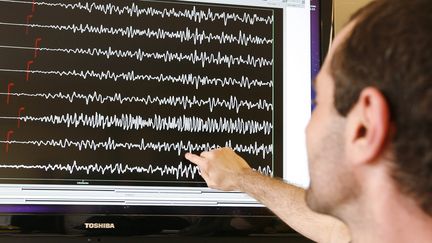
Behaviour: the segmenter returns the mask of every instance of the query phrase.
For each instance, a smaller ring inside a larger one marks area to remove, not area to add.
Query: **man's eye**
[[[312,106],[316,106],[317,104],[317,103],[316,99],[312,99]]]

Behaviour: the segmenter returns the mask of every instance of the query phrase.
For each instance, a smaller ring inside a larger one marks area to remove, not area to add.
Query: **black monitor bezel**
[[[268,209],[264,207],[180,207],[176,206],[172,207],[166,206],[86,206],[64,205],[0,205],[0,215],[5,216],[24,216],[29,215],[40,216],[47,215],[51,216],[72,215],[80,214],[81,215],[95,215],[104,216],[108,215],[145,216],[182,216],[237,217],[274,217],[274,214]],[[326,27],[330,24],[326,17],[329,16],[328,11],[331,7],[331,2],[318,1],[319,6],[320,24],[319,32],[321,43],[325,43],[326,35]],[[321,53],[321,64],[324,58],[323,53],[327,52],[323,48],[323,44],[320,44],[319,49]],[[282,143],[279,148],[282,149]]]

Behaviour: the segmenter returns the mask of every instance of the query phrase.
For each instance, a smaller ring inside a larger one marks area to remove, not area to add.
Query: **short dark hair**
[[[396,132],[391,138],[391,146],[395,159],[393,165],[392,176],[402,192],[414,198],[425,213],[432,216],[432,5],[430,0],[375,0],[354,15],[353,19],[355,26],[351,33],[336,50],[331,63],[331,74],[335,82],[335,107],[341,115],[346,116],[357,101],[362,90],[367,87],[374,87],[380,90],[386,99],[390,110],[392,123],[396,127]]]

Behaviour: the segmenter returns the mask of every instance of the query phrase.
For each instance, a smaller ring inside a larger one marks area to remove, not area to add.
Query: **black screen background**
[[[235,85],[199,85],[197,90],[194,85],[144,80],[131,81],[93,78],[52,74],[48,75],[39,73],[0,71],[0,88],[2,93],[7,93],[9,85],[11,93],[52,94],[57,93],[70,94],[74,92],[82,94],[92,94],[96,92],[105,96],[117,93],[127,96],[146,97],[194,97],[204,100],[213,97],[228,100],[234,95],[238,100],[257,102],[261,99],[274,103],[273,111],[241,108],[239,113],[222,107],[215,107],[212,113],[207,106],[184,109],[180,106],[174,106],[153,104],[107,102],[103,104],[91,101],[87,106],[84,101],[77,99],[71,103],[63,99],[48,99],[33,97],[0,95],[0,117],[16,117],[21,108],[21,115],[35,117],[78,113],[112,115],[130,114],[147,118],[157,115],[164,117],[171,116],[183,116],[203,118],[229,118],[273,122],[272,134],[266,135],[262,132],[251,134],[165,131],[148,128],[126,131],[120,128],[93,128],[80,126],[67,128],[64,124],[55,125],[41,122],[20,121],[20,128],[17,120],[0,119],[0,135],[5,138],[0,148],[0,165],[71,165],[75,161],[79,166],[98,165],[102,166],[120,164],[145,168],[165,167],[178,168],[180,163],[186,168],[192,168],[183,156],[186,151],[161,151],[118,148],[114,150],[97,150],[43,146],[15,144],[7,144],[8,141],[36,141],[63,140],[76,141],[93,140],[100,143],[110,138],[116,142],[139,144],[142,138],[147,142],[183,143],[224,145],[229,139],[234,144],[258,144],[273,145],[273,154],[259,155],[239,152],[253,168],[270,167],[275,176],[282,176],[282,26],[282,10],[261,8],[249,9],[225,5],[183,3],[176,1],[134,2],[141,7],[191,9],[194,5],[198,10],[211,8],[212,12],[247,13],[263,16],[274,14],[274,25],[259,23],[253,25],[231,21],[225,26],[222,21],[204,21],[200,23],[183,18],[151,16],[131,17],[127,15],[109,15],[96,11],[90,12],[38,5],[32,10],[32,4],[0,3],[0,22],[47,25],[76,25],[83,24],[119,28],[132,27],[138,29],[162,29],[170,31],[189,29],[217,33],[223,32],[238,35],[240,30],[252,35],[274,38],[274,45],[255,45],[221,44],[215,41],[194,45],[191,41],[182,43],[176,39],[160,39],[141,37],[129,38],[118,35],[85,33],[34,27],[0,25],[0,45],[9,46],[34,47],[36,39],[40,38],[40,48],[85,49],[90,48],[130,50],[142,49],[148,52],[165,52],[190,53],[194,51],[223,54],[262,57],[274,61],[273,67],[252,67],[244,64],[231,66],[208,64],[203,68],[200,63],[192,64],[186,61],[165,63],[161,60],[145,59],[141,61],[131,58],[101,57],[45,51],[38,51],[36,58],[34,50],[0,48],[0,69],[15,70],[27,70],[27,64],[31,61],[29,70],[56,71],[84,71],[125,73],[132,71],[136,74],[158,75],[163,74],[172,75],[189,74],[207,76],[214,78],[229,77],[239,79],[244,76],[265,81],[274,80],[274,87],[253,87],[249,89]],[[1,183],[8,183],[118,185],[203,186],[203,180],[196,173],[194,178],[182,176],[178,178],[172,174],[127,172],[123,173],[73,171],[30,169],[0,168]],[[111,1],[115,5],[125,6],[133,3],[129,1]],[[198,149],[191,152],[198,153],[203,151]],[[106,1],[95,1],[102,4]]]

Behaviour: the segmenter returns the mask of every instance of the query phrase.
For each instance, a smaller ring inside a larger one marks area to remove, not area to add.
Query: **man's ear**
[[[374,162],[382,153],[388,140],[390,123],[390,113],[388,104],[383,94],[378,89],[371,87],[363,89],[355,105],[348,115],[347,120],[346,132],[347,136],[346,141],[347,155],[351,161],[357,164]]]

